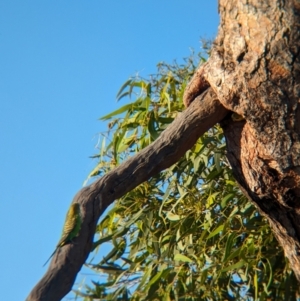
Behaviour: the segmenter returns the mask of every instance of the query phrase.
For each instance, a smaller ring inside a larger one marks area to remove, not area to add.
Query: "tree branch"
[[[159,172],[177,162],[184,153],[194,145],[198,138],[214,125],[222,120],[228,112],[220,103],[212,89],[208,88],[204,93],[197,97],[187,110],[180,114],[168,128],[163,132],[159,138],[150,145],[87,187],[80,190],[74,198],[73,202],[77,202],[81,204],[82,219],[82,226],[79,235],[74,240],[74,242],[61,248],[54,256],[47,272],[34,288],[28,297],[26,301],[52,301],[61,300],[72,288],[76,277],[82,266],[85,262],[92,248],[93,238],[98,220],[101,215],[112,202]]]

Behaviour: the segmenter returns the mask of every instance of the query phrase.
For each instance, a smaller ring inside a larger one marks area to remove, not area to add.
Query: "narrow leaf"
[[[193,260],[192,260],[188,257],[182,254],[177,254],[174,256],[174,260],[176,261],[180,261],[189,263],[193,263]]]

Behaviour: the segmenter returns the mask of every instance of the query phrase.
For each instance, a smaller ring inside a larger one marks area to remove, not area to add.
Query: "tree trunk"
[[[228,158],[232,166],[235,177],[245,193],[267,219],[277,239],[282,246],[296,276],[300,282],[300,140],[300,109],[299,105],[300,89],[300,70],[299,57],[300,35],[300,2],[295,0],[280,1],[272,0],[239,0],[219,0],[219,9],[221,20],[218,36],[215,41],[209,61],[196,72],[185,94],[185,101],[187,105],[202,91],[204,87],[209,86],[215,91],[220,102],[229,110],[240,114],[245,119],[237,122],[228,118],[221,123],[225,134],[227,144]]]
[[[245,193],[258,209],[268,220],[276,237],[282,246],[299,282],[300,280],[300,142],[300,109],[298,105],[300,94],[299,58],[300,30],[300,2],[295,0],[278,1],[274,0],[220,0],[219,9],[221,20],[218,34],[209,61],[198,69],[186,90],[184,100],[187,105],[194,101],[192,105],[173,122],[154,143],[88,187],[84,188],[75,196],[74,201],[81,204],[83,216],[81,231],[73,244],[63,247],[58,256],[54,256],[48,271],[31,292],[27,300],[59,301],[71,289],[77,274],[92,248],[92,241],[98,219],[108,205],[142,182],[176,162],[196,141],[208,128],[220,121],[226,137],[229,160],[236,178]],[[237,113],[245,119],[238,120],[232,116],[225,117],[229,110]]]

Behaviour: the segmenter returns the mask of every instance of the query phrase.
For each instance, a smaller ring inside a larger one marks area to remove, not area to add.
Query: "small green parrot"
[[[56,248],[52,254],[43,266],[45,266],[52,257],[56,252],[58,249],[70,242],[73,238],[77,236],[81,227],[81,226],[80,205],[77,203],[73,203],[70,208],[67,214],[61,237],[56,247]]]

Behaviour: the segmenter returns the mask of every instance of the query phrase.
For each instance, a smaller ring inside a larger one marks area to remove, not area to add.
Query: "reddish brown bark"
[[[221,22],[218,35],[212,50],[211,58],[202,68],[197,71],[185,93],[185,103],[189,104],[200,94],[187,110],[151,145],[88,187],[81,190],[73,200],[82,204],[83,212],[83,223],[82,228],[74,244],[64,247],[58,256],[54,257],[47,272],[30,294],[27,300],[60,300],[71,288],[78,272],[85,261],[91,249],[92,239],[99,216],[113,201],[153,175],[176,162],[208,128],[221,121],[227,141],[228,157],[233,169],[234,175],[245,193],[268,220],[276,237],[283,247],[297,278],[300,282],[300,117],[299,99],[300,95],[300,66],[299,62],[300,32],[300,4],[295,0],[280,1],[276,0],[220,0],[219,7]],[[227,109],[243,116],[244,120],[235,122],[230,117],[223,119],[227,114]]]
[[[300,67],[299,58],[300,36],[300,5],[298,1],[252,0],[246,1],[220,0],[219,5],[221,20],[218,36],[213,47],[211,57],[207,63],[201,70],[201,80],[196,75],[185,94],[186,99],[190,102],[191,95],[197,95],[202,88],[204,81],[208,82],[216,93],[220,102],[229,110],[235,112],[244,117],[244,121],[234,122],[229,118],[222,123],[227,142],[228,156],[236,178],[249,198],[255,203],[260,212],[266,216],[276,237],[282,246],[299,282],[300,280],[300,110],[299,104],[300,90]]]

